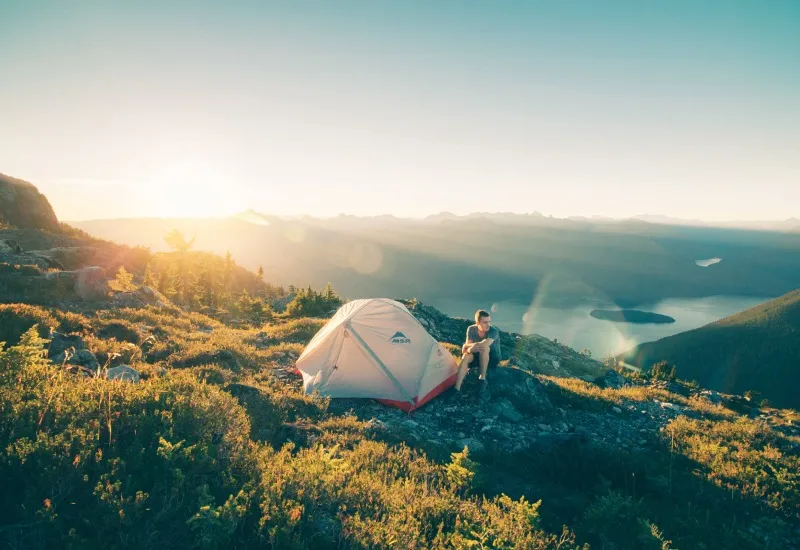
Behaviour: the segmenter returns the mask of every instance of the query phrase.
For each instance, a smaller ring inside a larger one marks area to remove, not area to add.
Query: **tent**
[[[325,326],[320,329],[297,360],[296,366],[303,378],[304,390],[307,394],[315,391],[324,396],[348,398],[373,398],[406,411],[416,409],[455,383],[457,363],[448,351],[432,337],[404,305],[393,299],[358,299],[343,305]]]

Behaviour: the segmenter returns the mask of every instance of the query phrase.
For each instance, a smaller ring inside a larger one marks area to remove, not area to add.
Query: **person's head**
[[[476,323],[482,331],[488,330],[491,325],[491,318],[490,313],[486,311],[481,309],[475,313],[475,321]]]

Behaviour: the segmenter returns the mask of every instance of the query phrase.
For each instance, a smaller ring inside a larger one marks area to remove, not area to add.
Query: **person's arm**
[[[471,339],[470,334],[470,329],[468,326],[466,336],[466,340],[462,347],[462,355],[468,353],[472,353],[472,348],[476,343]]]

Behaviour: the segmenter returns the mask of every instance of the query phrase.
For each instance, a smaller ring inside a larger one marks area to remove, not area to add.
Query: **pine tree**
[[[126,270],[124,266],[120,266],[115,279],[111,285],[112,289],[118,291],[129,291],[134,287],[132,283],[133,275]]]
[[[226,251],[225,261],[223,271],[223,279],[222,283],[225,288],[228,289],[231,287],[233,271],[235,266],[235,262],[233,261],[231,253],[228,251]]]
[[[165,271],[160,275],[158,288],[160,292],[172,300],[177,295],[177,266],[173,263],[169,263],[167,266]]]
[[[154,274],[151,268],[151,263],[147,262],[145,272],[143,278],[143,285],[153,288],[158,288],[159,284],[159,278],[157,274]]]
[[[183,234],[178,229],[174,229],[164,237],[165,242],[175,251],[183,255],[189,251],[193,245],[195,240],[195,236],[189,241],[187,241]]]
[[[199,300],[201,304],[212,308],[216,307],[218,295],[213,272],[208,265],[204,265],[201,270],[198,280],[198,288]]]

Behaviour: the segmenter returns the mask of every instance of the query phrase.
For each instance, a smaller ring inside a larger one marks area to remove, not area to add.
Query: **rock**
[[[18,254],[18,255],[23,253],[22,249],[16,241],[10,240],[0,240],[0,253]]]
[[[60,228],[58,220],[48,200],[35,186],[28,182],[0,174],[0,220],[18,228],[41,229],[53,232]]]
[[[52,330],[49,336],[50,340],[50,344],[48,350],[48,357],[52,359],[63,355],[65,351],[71,348],[74,348],[74,350],[85,349],[86,347],[85,343],[79,335],[66,335]],[[58,363],[64,362],[62,357],[61,361],[55,361]]]
[[[682,411],[681,407],[675,404],[668,402],[661,402],[661,408],[664,409],[672,410],[677,411]]]
[[[105,271],[100,267],[95,266],[93,267],[88,267],[75,271],[75,278],[74,289],[77,295],[84,301],[93,301],[106,299],[109,291]]]
[[[157,291],[148,286],[142,286],[133,291],[115,292],[112,299],[117,307],[141,308],[149,305],[153,305],[157,307],[165,307],[168,300]]]
[[[515,434],[510,434],[505,431],[497,426],[490,426],[488,431],[488,435],[494,439],[499,440],[509,440],[513,438]]]
[[[537,425],[538,428],[541,432],[546,433],[551,431],[551,426],[546,424],[541,423]]]
[[[87,246],[65,246],[63,247],[56,247],[45,250],[29,250],[28,254],[45,258],[58,265],[59,269],[74,270],[91,263],[97,263],[101,258],[98,257],[99,248]]]
[[[595,379],[594,383],[603,388],[608,388],[619,389],[626,385],[630,385],[630,382],[622,375],[613,369],[609,369],[605,374]]]
[[[99,368],[99,363],[93,353],[87,349],[81,349],[76,351],[75,355],[73,357],[69,362],[73,364],[77,364],[88,368],[92,370]]]
[[[93,353],[87,349],[76,349],[68,348],[53,357],[52,360],[55,364],[60,364],[75,365],[83,367],[88,370],[95,371],[100,367],[99,363]]]
[[[470,453],[479,453],[484,451],[485,447],[481,441],[477,439],[473,438],[463,438],[455,442],[459,450],[463,449],[464,447],[468,448]]]
[[[141,308],[145,306],[145,304],[135,296],[133,292],[117,292],[113,294],[112,299],[114,306],[121,308]]]
[[[711,390],[702,390],[701,395],[708,399],[712,403],[717,404],[723,401],[718,392]]]
[[[137,383],[140,381],[140,375],[138,371],[127,365],[122,365],[108,369],[106,373],[106,378],[110,380],[114,380],[127,381]]]
[[[520,412],[515,409],[513,405],[506,399],[500,399],[498,402],[492,405],[491,410],[493,414],[497,414],[502,419],[514,423],[516,423],[522,420],[523,416]]]
[[[622,414],[622,412],[623,412],[621,408],[615,406],[610,409],[617,414]]]
[[[156,290],[149,286],[142,286],[135,291],[136,297],[146,304],[151,305],[155,305],[161,307],[165,307],[167,300],[165,296],[164,296]]]
[[[541,383],[534,375],[519,368],[507,367],[497,367],[491,375],[491,383],[494,394],[499,398],[505,398],[519,411],[539,414],[544,411],[548,411],[554,409]]]
[[[691,394],[691,390],[689,387],[677,382],[670,382],[666,385],[666,389],[671,392],[684,397],[689,397]]]
[[[557,421],[553,426],[557,432],[561,433],[565,433],[570,432],[570,429],[568,424],[567,424],[563,421]]]

